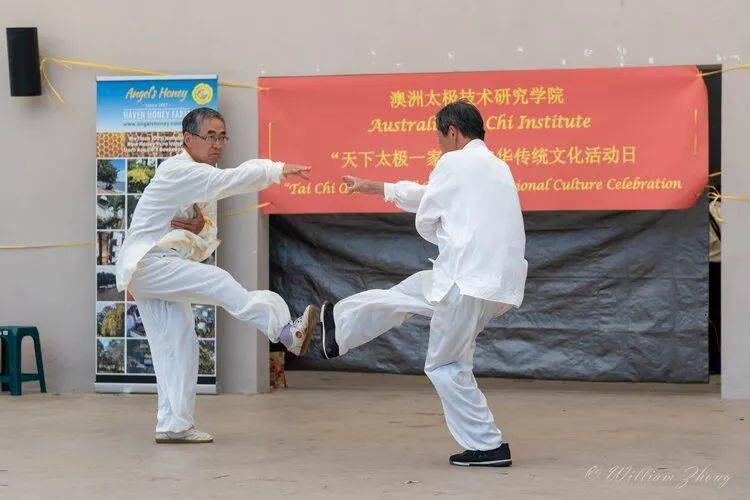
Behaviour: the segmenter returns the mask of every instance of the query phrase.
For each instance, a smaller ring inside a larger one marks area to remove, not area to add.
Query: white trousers
[[[336,340],[342,354],[373,339],[392,328],[401,324],[413,314],[431,317],[428,348],[424,370],[440,396],[447,425],[453,437],[460,445],[469,450],[491,450],[502,444],[502,434],[495,423],[484,396],[478,387],[472,371],[476,338],[490,319],[503,314],[513,306],[461,295],[456,284],[440,302],[432,303],[426,298],[432,286],[432,271],[424,271],[415,274],[389,290],[369,290],[341,300],[334,306],[334,319],[336,327]]]
[[[191,303],[206,304],[221,306],[234,317],[267,334],[271,341],[276,342],[282,329],[290,320],[290,313],[287,305],[279,295],[269,291],[247,291],[227,272],[215,266],[197,263],[180,258],[175,252],[152,251],[140,261],[128,288],[136,301],[149,343],[158,388],[158,408],[156,432],[180,432],[192,427],[198,371],[198,345]]]

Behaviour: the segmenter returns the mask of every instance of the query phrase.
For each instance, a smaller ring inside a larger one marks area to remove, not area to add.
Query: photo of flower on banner
[[[461,99],[476,105],[484,117],[487,147],[511,168],[525,210],[616,210],[677,209],[692,206],[704,189],[708,174],[707,97],[705,85],[696,66],[554,70],[260,78],[259,85],[272,90],[259,93],[259,156],[314,166],[310,182],[287,180],[262,192],[261,202],[270,202],[264,213],[392,212],[399,209],[377,197],[347,196],[341,176],[352,175],[390,182],[408,180],[425,183],[441,157],[436,137],[435,113],[443,106]]]

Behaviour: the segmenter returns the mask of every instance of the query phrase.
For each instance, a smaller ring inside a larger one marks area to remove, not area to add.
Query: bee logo
[[[213,90],[211,86],[205,83],[198,83],[192,91],[192,97],[195,102],[199,105],[204,105],[210,102],[213,98]]]

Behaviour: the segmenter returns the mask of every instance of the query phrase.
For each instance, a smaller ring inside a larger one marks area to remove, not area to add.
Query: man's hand
[[[307,173],[311,170],[311,167],[289,163],[285,163],[283,170],[283,177],[285,178],[288,176],[296,176],[304,179],[309,180]]]
[[[193,207],[196,215],[192,218],[175,217],[171,222],[171,227],[175,229],[182,229],[187,230],[197,235],[203,230],[205,224],[205,220],[203,215],[197,204],[194,204]]]
[[[352,176],[343,176],[343,180],[345,181],[347,188],[347,194],[359,193],[366,194],[373,194],[384,195],[384,183],[380,181],[375,181]]]

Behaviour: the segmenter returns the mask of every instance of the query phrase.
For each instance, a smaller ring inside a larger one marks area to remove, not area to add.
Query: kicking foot
[[[155,433],[155,442],[161,444],[190,444],[209,443],[213,442],[213,436],[207,433],[198,430],[193,428],[180,432],[171,432]]]
[[[339,356],[339,347],[335,338],[335,327],[333,311],[334,306],[331,302],[325,301],[321,307],[321,323],[322,327],[321,352],[324,358],[331,359]]]
[[[310,344],[319,319],[319,311],[317,307],[308,304],[302,316],[293,321],[290,327],[290,331],[292,340],[291,345],[286,347],[290,352],[297,356],[301,356],[305,354]]]
[[[479,466],[506,467],[512,464],[509,446],[507,443],[502,443],[500,447],[492,450],[483,451],[473,450],[468,450],[462,453],[450,456],[450,464],[460,466]]]

